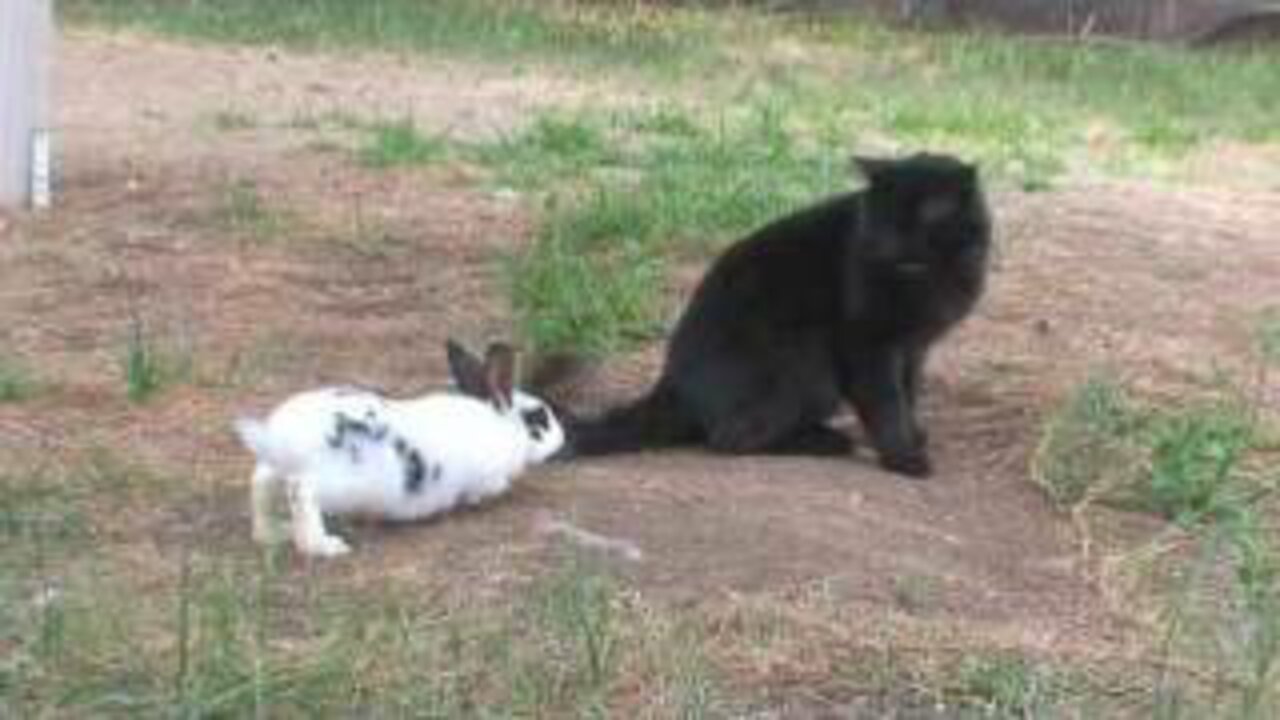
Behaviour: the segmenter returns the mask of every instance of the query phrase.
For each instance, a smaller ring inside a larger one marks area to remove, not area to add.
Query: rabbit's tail
[[[235,420],[233,424],[236,433],[246,447],[256,456],[259,461],[275,467],[279,471],[284,471],[292,464],[287,453],[283,452],[274,439],[266,423],[256,418],[242,417]]]
[[[662,380],[648,394],[629,404],[611,410],[596,418],[583,420],[568,419],[568,431],[570,454],[578,456],[591,456],[633,452],[648,448],[668,447],[692,443],[698,440],[700,432],[697,422],[685,412],[675,392]]]

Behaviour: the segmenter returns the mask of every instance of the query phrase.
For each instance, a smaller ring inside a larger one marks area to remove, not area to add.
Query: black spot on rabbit
[[[540,440],[545,432],[549,431],[551,420],[550,412],[545,407],[539,407],[531,410],[524,411],[521,416],[523,422],[531,438],[535,440]]]
[[[380,421],[374,410],[367,410],[363,419],[353,418],[341,411],[334,414],[334,429],[327,439],[329,446],[336,450],[346,449],[353,463],[359,463],[361,455],[361,444],[371,442],[376,443],[384,440],[388,432],[387,424]]]
[[[404,467],[404,479],[406,492],[413,494],[422,490],[428,474],[428,468],[419,451],[402,438],[396,437],[393,442],[393,446]]]

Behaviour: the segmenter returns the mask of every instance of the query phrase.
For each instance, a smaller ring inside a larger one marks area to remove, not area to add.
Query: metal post
[[[18,207],[30,204],[36,207],[48,206],[49,201],[50,154],[49,91],[53,34],[53,0],[0,0],[0,206]]]

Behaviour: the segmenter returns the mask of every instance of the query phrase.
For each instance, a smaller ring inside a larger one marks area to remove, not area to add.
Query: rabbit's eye
[[[540,407],[534,409],[525,411],[521,413],[521,417],[524,424],[535,440],[540,439],[542,434],[550,427],[550,417],[548,411],[544,408]]]

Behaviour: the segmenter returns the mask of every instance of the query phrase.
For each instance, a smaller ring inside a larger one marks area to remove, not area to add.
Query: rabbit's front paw
[[[349,553],[351,549],[349,545],[339,537],[332,535],[325,535],[316,539],[310,540],[300,546],[299,550],[306,555],[329,558],[338,557]]]

